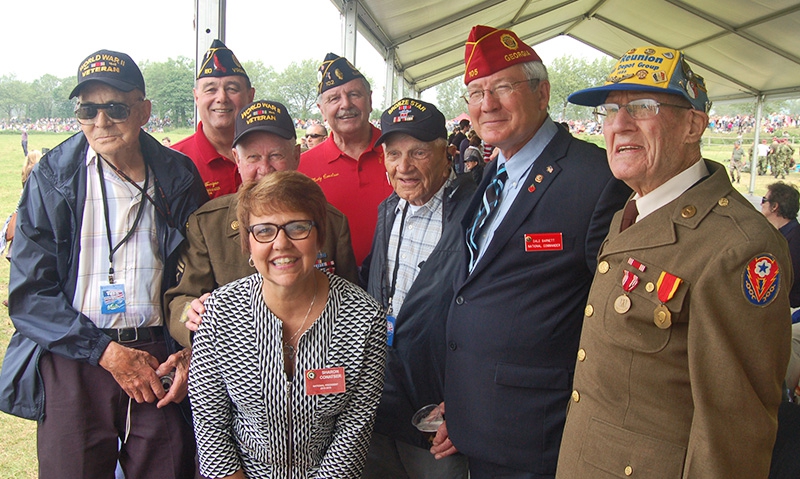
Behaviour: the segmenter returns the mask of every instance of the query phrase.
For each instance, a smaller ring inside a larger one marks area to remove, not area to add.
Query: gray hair
[[[530,62],[521,63],[526,76],[530,80],[548,81],[548,76],[547,69],[541,61],[536,61]]]

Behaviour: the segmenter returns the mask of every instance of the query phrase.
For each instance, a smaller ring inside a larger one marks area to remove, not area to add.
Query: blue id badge
[[[395,329],[396,318],[392,315],[387,315],[387,344],[390,348],[393,344],[393,340]]]
[[[115,283],[115,284],[100,285],[101,301],[101,314],[125,313],[126,307],[124,283]]]

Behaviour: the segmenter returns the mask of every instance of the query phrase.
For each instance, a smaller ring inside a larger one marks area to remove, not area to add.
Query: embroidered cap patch
[[[743,276],[743,292],[746,299],[754,305],[759,306],[766,306],[774,300],[779,290],[780,280],[779,266],[775,258],[771,255],[766,253],[754,257],[746,266]]]

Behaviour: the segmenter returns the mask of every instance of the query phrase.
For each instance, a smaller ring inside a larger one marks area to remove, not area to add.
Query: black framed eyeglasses
[[[668,106],[683,109],[691,110],[692,106],[687,106],[664,103],[659,102],[653,99],[638,99],[625,104],[606,103],[597,106],[593,113],[599,123],[613,120],[621,109],[625,109],[634,120],[642,120],[652,118],[658,114],[660,106]]]
[[[771,202],[771,200],[766,197],[762,197],[761,202],[762,205],[766,203]]]
[[[288,238],[292,240],[300,240],[308,238],[312,229],[317,224],[311,220],[295,220],[282,225],[278,225],[270,223],[263,223],[251,225],[245,229],[254,236],[253,237],[258,243],[271,243],[276,239],[279,231],[283,230]]]
[[[308,134],[308,133],[304,136],[307,138],[319,139],[320,138],[324,138],[328,135],[318,134]]]
[[[107,103],[103,104],[81,103],[76,107],[75,112],[77,118],[81,124],[89,125],[95,123],[99,110],[104,110],[106,115],[112,123],[121,123],[126,121],[130,115],[131,107],[123,103]]]

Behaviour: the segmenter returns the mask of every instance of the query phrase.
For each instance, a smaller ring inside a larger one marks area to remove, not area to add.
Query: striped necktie
[[[508,176],[504,162],[499,168],[495,176],[486,188],[483,197],[482,202],[471,225],[467,230],[466,235],[466,240],[470,255],[469,269],[471,272],[477,261],[479,249],[478,241],[483,227],[487,219],[498,205],[500,201],[505,182]]]

